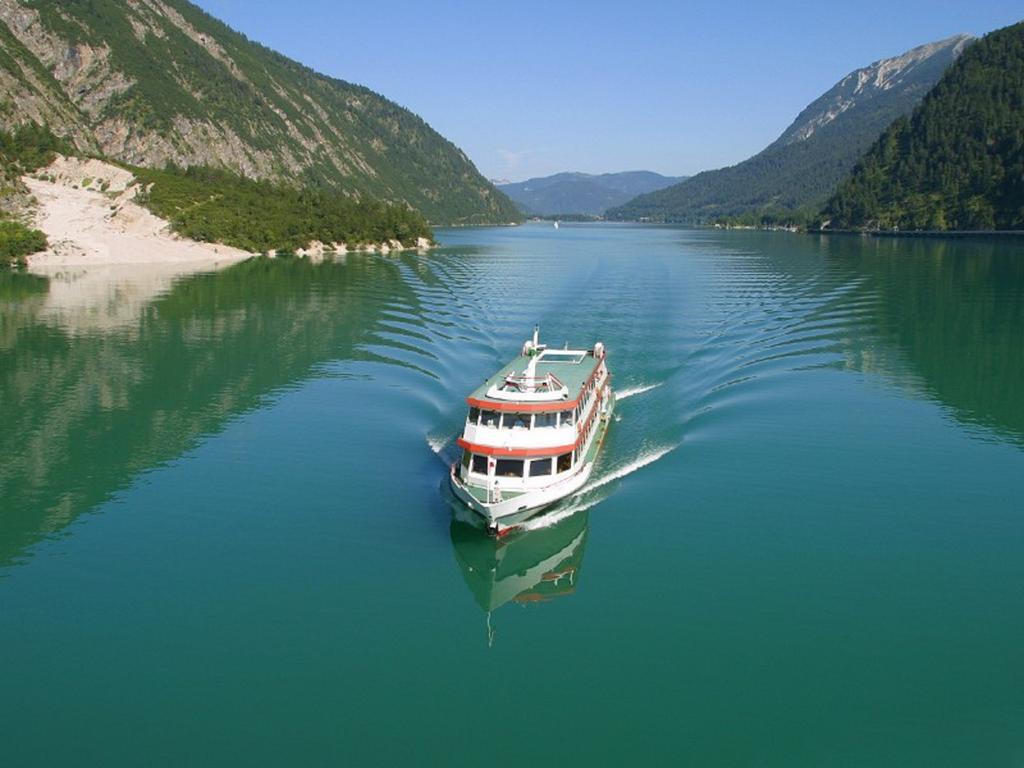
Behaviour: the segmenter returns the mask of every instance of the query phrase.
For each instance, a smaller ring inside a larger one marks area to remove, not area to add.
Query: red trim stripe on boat
[[[541,457],[558,455],[571,452],[578,446],[579,441],[565,446],[541,448],[521,449],[504,448],[470,443],[461,437],[456,441],[460,447],[475,454],[502,457]]]
[[[540,403],[523,403],[487,400],[469,397],[466,402],[472,407],[476,407],[486,410],[505,412],[555,412],[574,409],[578,403],[579,399]]]
[[[515,457],[541,457],[558,455],[570,452],[581,446],[584,441],[584,436],[588,434],[590,427],[598,416],[603,398],[599,391],[586,423],[577,424],[577,440],[572,444],[555,447],[520,449],[504,448],[470,443],[460,436],[457,440],[457,444],[464,449],[476,454],[482,454],[490,456]]]

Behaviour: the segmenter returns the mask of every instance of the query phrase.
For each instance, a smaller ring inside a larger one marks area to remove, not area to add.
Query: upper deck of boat
[[[552,373],[565,387],[567,395],[539,400],[535,396],[524,397],[521,401],[506,391],[500,401],[505,404],[511,404],[516,402],[531,403],[557,402],[559,400],[575,400],[601,360],[593,355],[592,350],[546,349],[532,357],[521,355],[511,361],[491,376],[470,394],[469,400],[489,401],[488,391],[493,387],[501,385],[509,374],[522,375],[535,360],[533,379],[541,379]]]

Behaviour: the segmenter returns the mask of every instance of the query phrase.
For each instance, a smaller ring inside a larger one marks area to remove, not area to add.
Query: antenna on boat
[[[539,343],[539,325],[535,325],[533,335],[533,344],[534,348],[537,348]]]

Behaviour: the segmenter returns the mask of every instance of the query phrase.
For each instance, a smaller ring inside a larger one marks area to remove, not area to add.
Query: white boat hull
[[[593,469],[594,461],[582,464],[578,472],[553,484],[492,503],[485,503],[476,498],[464,485],[454,471],[450,477],[452,489],[456,496],[471,509],[482,516],[490,525],[507,525],[521,520],[535,512],[552,505],[580,490],[589,479]]]

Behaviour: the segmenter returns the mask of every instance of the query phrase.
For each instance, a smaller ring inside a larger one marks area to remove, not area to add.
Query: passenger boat
[[[520,356],[484,382],[468,398],[468,414],[458,445],[464,450],[461,459],[452,465],[450,476],[454,495],[485,519],[491,534],[501,534],[536,512],[578,491],[588,481],[612,416],[614,402],[604,345],[599,342],[591,349],[552,349],[539,343],[539,331],[535,327],[533,337],[525,342]]]

